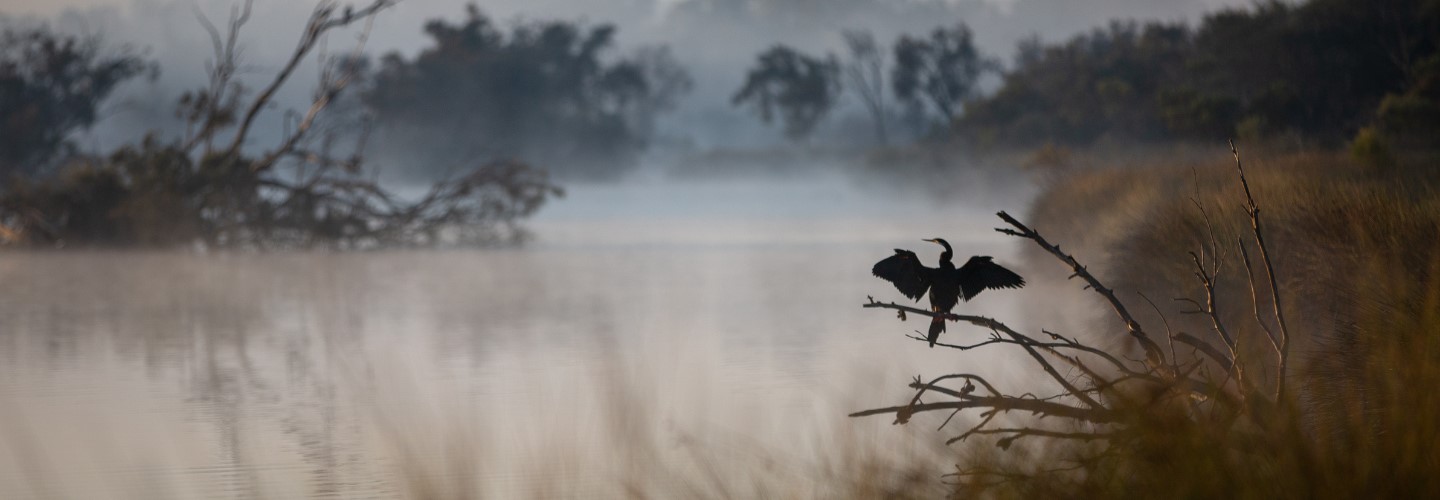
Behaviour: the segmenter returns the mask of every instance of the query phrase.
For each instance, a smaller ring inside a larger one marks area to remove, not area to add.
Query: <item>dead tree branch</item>
[[[1238,149],[1232,140],[1230,144],[1246,199],[1244,207],[1250,219],[1252,231],[1265,270],[1272,299],[1272,306],[1279,333],[1278,361],[1276,395],[1277,402],[1283,398],[1285,390],[1289,348],[1291,339],[1284,318],[1283,307],[1273,263],[1265,241],[1260,216],[1260,210],[1253,197]]]
[[[1074,273],[1072,277],[1079,277],[1086,282],[1089,288],[1106,298],[1114,311],[1125,324],[1129,333],[1141,346],[1146,353],[1147,361],[1151,367],[1164,367],[1166,363],[1165,355],[1158,345],[1146,333],[1111,289],[1107,288],[1073,257],[1061,251],[1059,247],[1050,243],[1037,232],[1029,228],[1002,210],[997,215],[1015,229],[997,228],[996,230],[1002,233],[1031,240],[1048,252],[1069,266]]]
[[[367,20],[382,10],[396,4],[399,0],[375,0],[365,7],[358,9],[345,8],[343,13],[337,13],[338,4],[333,0],[326,0],[319,3],[313,11],[291,57],[269,84],[264,87],[244,113],[229,147],[226,150],[229,155],[236,155],[243,146],[253,123],[260,112],[273,98],[275,94],[288,80],[295,70],[317,45],[328,31],[349,25],[363,19]],[[251,167],[252,171],[259,171],[269,168],[273,163],[256,162]],[[328,98],[332,96],[317,98],[317,103],[323,102],[328,103]],[[312,115],[318,112],[312,105]],[[324,104],[318,104],[323,110]]]

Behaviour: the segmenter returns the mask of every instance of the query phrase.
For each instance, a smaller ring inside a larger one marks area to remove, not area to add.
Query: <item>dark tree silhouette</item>
[[[1224,9],[1207,15],[1196,25],[1167,22],[1116,22],[1058,43],[1024,42],[999,91],[969,104],[958,128],[968,137],[1013,146],[1029,147],[1049,143],[1079,147],[1105,138],[1141,142],[1185,140],[1217,141],[1234,133],[1251,137],[1303,137],[1333,146],[1350,139],[1363,127],[1376,124],[1388,134],[1406,135],[1407,130],[1420,132],[1405,143],[1428,144],[1440,108],[1424,89],[1440,58],[1440,5],[1432,0],[1314,0],[1306,2],[1259,1],[1248,7]]]
[[[55,33],[44,27],[0,30],[0,177],[34,174],[48,166],[66,149],[68,137],[77,130],[89,127],[96,122],[101,104],[120,84],[146,71],[150,66],[127,48],[108,53],[97,36],[82,37]]]
[[[250,97],[235,80],[238,34],[249,19],[250,1],[235,9],[225,33],[200,16],[212,38],[216,59],[209,62],[209,84],[180,98],[179,115],[188,120],[187,136],[168,141],[153,136],[104,157],[77,157],[52,176],[41,179],[19,179],[0,192],[0,243],[56,246],[176,246],[202,244],[211,248],[286,248],[325,247],[345,249],[408,246],[513,244],[527,235],[516,221],[533,213],[560,190],[548,180],[547,173],[516,160],[474,161],[460,174],[439,181],[418,197],[402,197],[382,187],[365,169],[364,152],[368,128],[347,139],[328,113],[365,66],[357,63],[374,16],[398,0],[373,0],[357,9],[326,0],[319,3],[312,12],[287,63]],[[356,23],[366,26],[351,54],[322,61],[322,80],[307,110],[286,112],[286,130],[278,144],[266,149],[247,147],[250,132],[301,62],[313,53],[329,31]],[[349,154],[335,151],[342,146],[354,147]]]
[[[981,55],[974,43],[970,29],[964,23],[951,27],[936,28],[927,38],[900,37],[894,48],[895,66],[892,71],[892,85],[897,99],[914,110],[925,109],[926,103],[949,125],[961,114],[964,102],[977,96],[979,80],[984,74],[998,69],[997,63]]]
[[[731,99],[736,106],[751,105],[766,123],[772,122],[776,114],[780,115],[786,137],[795,140],[804,139],[835,106],[841,89],[839,78],[839,64],[833,56],[819,58],[806,55],[786,46],[778,45],[758,56],[755,65],[750,69],[743,86]]]
[[[436,19],[424,27],[433,44],[411,60],[397,54],[386,55],[363,98],[383,133],[378,136],[384,149],[395,149],[405,156],[427,159],[423,174],[434,175],[465,159],[477,157],[524,157],[562,173],[594,177],[612,176],[632,164],[634,157],[646,147],[655,117],[670,108],[691,85],[688,75],[667,49],[646,47],[630,58],[612,59],[617,30],[613,25],[588,26],[562,21],[529,22],[504,31],[472,4],[458,24]]]

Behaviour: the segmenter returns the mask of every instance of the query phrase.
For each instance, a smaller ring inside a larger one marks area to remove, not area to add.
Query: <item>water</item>
[[[947,237],[960,255],[987,254],[1013,262],[1014,243],[991,231],[996,209],[1023,211],[1024,195],[998,206],[994,198],[949,204],[904,199],[844,177],[763,181],[675,181],[652,179],[611,186],[579,186],[533,221],[537,242],[520,250],[343,254],[197,255],[174,253],[7,253],[0,261],[0,498],[199,498],[596,497],[722,489],[741,481],[811,497],[844,454],[896,462],[933,460],[931,443],[959,431],[933,431],[939,421],[892,427],[888,418],[846,419],[846,412],[904,402],[909,377],[951,372],[957,361],[1005,370],[998,358],[957,357],[903,337],[924,323],[858,307],[868,295],[895,301],[900,295],[867,271],[895,247],[916,248],[927,261],[939,253],[920,238]],[[960,307],[1005,317],[1020,316],[1014,294],[996,293]]]

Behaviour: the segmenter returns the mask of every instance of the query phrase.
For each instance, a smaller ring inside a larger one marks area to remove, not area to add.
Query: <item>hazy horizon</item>
[[[619,28],[616,56],[645,45],[667,44],[694,78],[695,86],[673,112],[662,115],[658,142],[703,150],[720,147],[748,149],[784,146],[785,140],[771,127],[728,102],[757,53],[779,42],[810,52],[843,54],[842,30],[871,29],[884,44],[901,34],[923,34],[936,27],[965,21],[973,30],[980,49],[1007,62],[1019,40],[1032,36],[1054,42],[1104,25],[1111,19],[1197,20],[1200,14],[1226,6],[1249,5],[1243,0],[1104,0],[1084,2],[1053,0],[848,0],[827,3],[810,0],[773,0],[741,4],[739,0],[597,0],[576,5],[562,0],[475,2],[502,25],[524,20],[552,19],[614,24]],[[191,9],[193,4],[220,25],[240,0],[209,0],[191,3],[181,0],[71,0],[55,3],[26,0],[9,0],[1,11],[49,23],[62,30],[101,34],[109,44],[131,44],[160,65],[159,80],[130,82],[109,100],[107,116],[79,140],[80,146],[102,151],[137,140],[152,128],[172,135],[181,129],[172,112],[175,96],[204,83],[204,62],[211,57],[209,41]],[[258,0],[253,19],[240,39],[247,69],[240,77],[255,86],[289,54],[302,22],[314,3]],[[431,42],[420,30],[428,19],[462,20],[467,0],[405,0],[378,16],[365,52],[374,58],[391,52],[412,55]],[[280,107],[262,114],[258,139],[276,135],[282,109],[303,107],[312,91],[315,68],[308,62],[276,99]],[[845,95],[837,112],[817,131],[817,140],[845,142],[858,131],[868,133],[868,123],[854,97]],[[332,35],[347,50],[351,34]]]

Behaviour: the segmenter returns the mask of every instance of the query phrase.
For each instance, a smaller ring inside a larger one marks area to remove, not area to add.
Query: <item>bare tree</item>
[[[215,58],[208,63],[209,81],[204,88],[181,96],[178,114],[187,120],[187,135],[172,145],[149,140],[83,167],[86,175],[64,176],[47,184],[20,187],[0,198],[0,224],[13,239],[52,244],[182,245],[199,241],[213,247],[310,247],[367,248],[390,246],[487,245],[522,241],[527,235],[516,221],[535,212],[548,198],[562,194],[545,172],[517,160],[497,159],[436,183],[425,195],[411,200],[386,190],[363,166],[369,126],[362,122],[355,131],[342,126],[323,126],[328,111],[364,69],[362,51],[376,15],[399,0],[372,0],[358,8],[324,0],[312,12],[289,60],[253,98],[236,78],[240,33],[250,18],[251,1],[234,9],[223,34],[207,17],[196,13],[212,40]],[[306,58],[325,45],[327,33],[356,24],[364,24],[349,54],[329,59],[322,51],[319,83],[307,110],[284,113],[284,133],[276,145],[253,154],[247,147],[253,125]],[[99,190],[108,196],[73,196]],[[335,151],[344,145],[353,148],[347,154]]]
[[[875,126],[878,140],[882,147],[888,145],[888,138],[886,122],[888,109],[885,97],[886,92],[884,71],[886,66],[885,52],[871,32],[864,30],[853,30],[842,33],[850,56],[844,67],[846,77],[850,84],[849,87],[855,91],[870,113]]]

